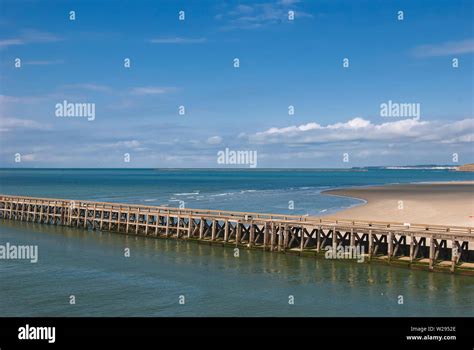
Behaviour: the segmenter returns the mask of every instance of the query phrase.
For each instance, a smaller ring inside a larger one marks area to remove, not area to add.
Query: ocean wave
[[[211,197],[219,197],[224,196],[237,194],[234,192],[226,192],[224,193],[215,194],[208,196]]]
[[[179,196],[184,196],[199,195],[200,193],[200,191],[195,191],[195,192],[179,193],[175,193],[172,195]]]

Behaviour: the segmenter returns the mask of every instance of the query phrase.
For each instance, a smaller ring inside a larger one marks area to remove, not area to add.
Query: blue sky
[[[453,152],[458,154],[459,163],[473,162],[473,1],[431,1],[296,1],[292,0],[240,1],[17,1],[2,0],[0,10],[0,166],[13,167],[218,167],[216,154],[221,150],[249,150],[258,152],[258,167],[344,167],[373,165],[452,164]],[[55,106],[65,100],[72,103],[94,103],[96,110],[95,119],[55,117]],[[415,103],[420,105],[420,116],[384,117],[380,116],[380,105],[390,100],[396,103]],[[179,10],[185,10],[185,21],[178,21]],[[131,58],[131,68],[123,67],[124,58]],[[233,58],[240,58],[240,68],[233,68]],[[288,11],[295,11],[295,20],[288,21]],[[404,21],[397,20],[397,11],[404,11]],[[185,106],[186,115],[178,115],[179,105]],[[295,115],[288,115],[288,105],[295,106]],[[69,20],[70,10],[76,12],[76,21]],[[458,58],[459,67],[453,69],[452,58]],[[21,58],[21,68],[15,68],[15,58]],[[349,68],[343,68],[343,58],[349,58]],[[349,162],[343,162],[343,153],[349,154]],[[21,154],[21,162],[15,162],[15,154]],[[127,152],[131,162],[123,162]]]

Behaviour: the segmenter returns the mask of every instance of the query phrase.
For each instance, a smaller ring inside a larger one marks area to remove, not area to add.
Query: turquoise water
[[[22,195],[93,200],[155,205],[179,206],[181,200],[187,208],[194,208],[270,212],[275,213],[320,215],[329,213],[361,203],[359,200],[319,195],[322,190],[338,187],[433,181],[473,180],[474,176],[470,173],[457,172],[446,170],[374,170],[363,171],[307,170],[194,170],[112,169],[88,169],[28,170],[18,169],[12,170],[0,169],[0,193]],[[293,201],[294,209],[289,209],[289,201]]]
[[[240,250],[240,257],[234,257],[233,249],[178,241],[126,236],[103,232],[89,232],[73,228],[5,221],[0,224],[0,244],[38,245],[39,259],[36,264],[19,260],[0,260],[0,316],[474,316],[474,277],[416,271],[401,268],[308,258],[264,252]],[[472,180],[472,174],[438,170],[371,170],[362,172],[326,171],[165,170],[4,170],[0,171],[0,193],[38,196],[116,201],[120,202],[177,205],[177,200],[183,200],[188,207],[303,214],[335,211],[359,203],[355,200],[321,195],[320,190],[336,187],[428,181]],[[70,294],[76,297],[76,305],[69,305]],[[288,209],[289,200],[294,200],[295,210]],[[130,248],[130,257],[124,257],[124,248]],[[294,297],[294,305],[288,303],[290,296]],[[398,304],[399,296],[403,296],[403,304]],[[185,304],[178,303],[183,296]]]

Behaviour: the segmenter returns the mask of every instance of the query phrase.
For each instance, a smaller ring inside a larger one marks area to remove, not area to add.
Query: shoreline
[[[445,182],[423,182],[404,184],[394,184],[340,188],[322,191],[320,194],[357,199],[365,202],[326,216],[331,216],[344,219],[403,222],[407,223],[426,223],[438,225],[449,225],[474,227],[474,181],[447,181]]]

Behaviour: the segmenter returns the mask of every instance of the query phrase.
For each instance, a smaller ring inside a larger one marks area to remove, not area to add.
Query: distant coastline
[[[460,166],[456,168],[457,171],[470,172],[474,172],[474,163],[470,163],[472,164],[467,164]]]
[[[79,170],[84,171],[88,170],[92,171],[101,170],[145,170],[168,171],[207,171],[211,170],[216,171],[276,171],[320,171],[324,172],[337,171],[345,172],[379,170],[441,170],[474,171],[474,162],[462,165],[444,164],[399,165],[362,166],[342,167],[282,167],[260,167],[256,168],[227,166],[225,167],[183,167],[179,168],[173,167],[39,167],[17,166],[9,167],[1,166],[0,170]]]

